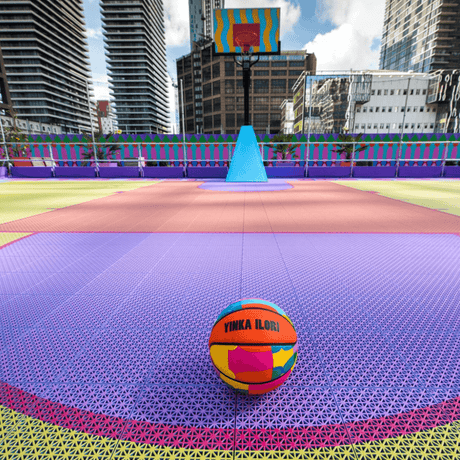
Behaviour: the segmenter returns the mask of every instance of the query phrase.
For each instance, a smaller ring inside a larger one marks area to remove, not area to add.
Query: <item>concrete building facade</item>
[[[391,70],[422,72],[428,72],[440,69],[460,69],[460,7],[458,0],[386,0],[383,34],[381,44],[380,69]]]
[[[213,43],[209,43],[176,61],[178,80],[182,80],[184,97],[185,133],[221,133],[233,134],[238,132],[244,121],[244,102],[242,70],[235,62],[233,57],[215,55]],[[251,123],[257,133],[278,133],[281,128],[281,105],[285,99],[292,98],[292,87],[301,73],[307,70],[314,74],[316,70],[316,58],[314,54],[308,54],[304,51],[286,51],[277,56],[261,56],[259,62],[252,67],[250,99]],[[182,128],[182,94],[179,94],[181,124]]]
[[[137,133],[168,132],[169,120],[168,85],[164,20],[162,0],[100,0],[110,89],[113,94],[119,128],[125,133]]]
[[[83,129],[91,130],[88,101],[91,89],[88,83],[90,76],[89,55],[87,43],[82,0],[2,0],[0,4],[0,45],[2,49],[8,83],[14,110],[18,117],[46,125],[60,125],[65,131],[76,132]]]
[[[114,119],[114,115],[109,101],[105,100],[100,100],[96,102],[97,110],[97,119],[99,131],[104,134],[114,133],[115,131]]]
[[[294,88],[294,112],[295,116],[294,133],[339,133],[345,130],[355,133],[422,133],[445,132],[446,123],[444,110],[436,100],[430,97],[430,88],[433,84],[433,75],[424,73],[381,71],[356,71],[347,75],[337,74],[310,76],[306,73],[300,77]]]

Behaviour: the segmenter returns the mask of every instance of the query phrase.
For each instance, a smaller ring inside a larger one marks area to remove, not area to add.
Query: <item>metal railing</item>
[[[181,151],[184,146],[182,142],[172,143],[177,146],[177,153],[183,153],[182,158],[160,158],[161,149],[172,144],[164,142],[144,142],[138,143],[108,142],[91,144],[83,143],[63,143],[57,142],[45,143],[29,142],[25,143],[3,142],[0,146],[0,164],[6,164],[11,172],[11,166],[17,163],[35,163],[43,162],[42,166],[51,166],[54,172],[57,162],[90,163],[98,170],[105,163],[136,163],[141,171],[147,162],[178,163],[187,168],[187,164],[213,161],[218,162],[231,163],[236,142],[185,142],[185,148],[198,147],[203,155],[198,159],[194,154],[188,157],[186,149]],[[418,163],[423,162],[441,162],[443,175],[447,161],[460,162],[460,157],[450,157],[446,156],[450,148],[458,148],[460,141],[398,141],[357,141],[348,142],[340,141],[332,142],[328,141],[286,142],[258,142],[260,153],[264,164],[291,162],[298,164],[303,163],[308,172],[311,163],[330,163],[335,167],[337,163],[350,162],[350,178],[353,174],[353,168],[363,162],[376,164],[389,162],[396,164],[396,177],[398,177],[399,167],[402,162]],[[96,153],[79,158],[56,158],[53,154],[53,149],[58,147],[62,148],[71,146],[88,151],[97,152],[112,145],[120,147],[114,158],[99,158]],[[388,158],[360,158],[356,151],[357,147],[364,146],[370,147],[377,145],[388,145],[387,149],[397,147],[396,154]],[[442,147],[442,153],[434,157],[432,152],[429,158],[402,157],[403,146],[424,146],[425,150],[434,144]],[[295,154],[300,153],[299,158],[289,159],[267,158],[270,151],[275,155],[273,147],[278,145],[295,146]],[[208,148],[212,147],[227,149],[228,158],[206,159],[204,155],[203,147]],[[331,154],[341,155],[336,151],[340,147],[348,144],[352,144],[351,158],[330,158]],[[319,156],[315,158],[311,155],[311,144],[315,146],[332,146],[333,150],[328,150],[325,156],[322,151]],[[151,152],[154,147],[157,153],[156,158],[144,157],[143,153],[149,147]],[[131,146],[133,156],[135,148],[137,152],[137,157],[132,156],[126,157],[121,151]],[[10,156],[11,152],[27,154],[27,156]],[[38,147],[40,156],[30,156]],[[46,150],[50,156],[43,156]]]

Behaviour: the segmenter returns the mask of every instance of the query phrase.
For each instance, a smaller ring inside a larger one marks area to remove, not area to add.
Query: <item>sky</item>
[[[305,50],[310,53],[316,53],[318,71],[338,70],[351,70],[378,69],[380,44],[383,26],[385,0],[225,0],[225,8],[246,8],[281,7],[281,50]],[[190,52],[188,0],[163,0],[165,17],[167,64],[168,71],[173,80],[177,80],[175,60]],[[83,0],[90,55],[90,62],[96,99],[109,99],[104,44],[102,37],[99,0]],[[171,117],[175,111],[173,84],[170,84],[169,100]]]

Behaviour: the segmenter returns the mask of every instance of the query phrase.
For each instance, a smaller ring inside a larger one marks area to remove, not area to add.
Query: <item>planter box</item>
[[[226,178],[228,171],[228,167],[218,167],[214,166],[212,167],[188,167],[186,170],[187,176],[191,178]]]
[[[460,176],[460,166],[445,166],[444,173],[444,177],[452,177],[459,178]]]
[[[442,170],[442,166],[400,166],[399,169],[398,177],[407,178],[422,178],[441,177]]]
[[[99,176],[102,178],[139,178],[139,167],[105,167],[100,169],[99,170]]]
[[[95,172],[95,168],[89,167],[55,167],[55,176],[58,177],[74,178],[85,177],[89,177],[93,178],[96,176]]]
[[[143,167],[143,177],[152,178],[184,178],[184,167],[168,167],[154,166],[152,167]]]
[[[11,170],[12,177],[27,178],[52,178],[52,167],[44,167],[46,166],[38,167],[25,168],[21,167],[13,166]]]
[[[0,169],[0,179],[3,178],[9,177],[8,176],[8,168],[5,166],[1,166]]]
[[[308,177],[321,178],[335,178],[350,177],[351,171],[351,167],[334,167],[328,166],[324,167],[321,166],[317,167],[308,167]]]
[[[285,166],[275,166],[273,167],[264,167],[268,178],[279,178],[300,177],[305,177],[305,167]]]
[[[12,160],[14,167],[29,167],[34,166],[30,158],[24,157],[11,157],[10,160]]]
[[[390,178],[395,177],[396,171],[396,166],[384,166],[380,167],[374,166],[355,166],[353,169],[353,177],[366,178]]]

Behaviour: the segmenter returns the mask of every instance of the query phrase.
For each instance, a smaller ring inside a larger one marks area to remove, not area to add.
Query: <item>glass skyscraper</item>
[[[86,36],[82,0],[24,0],[20,2],[13,0],[1,0],[0,5],[0,40],[11,98],[16,115],[20,118],[40,123],[60,125],[67,132],[91,131],[88,102],[89,92],[88,80],[90,76],[89,54]]]
[[[213,13],[214,9],[220,9],[225,7],[225,0],[189,0],[190,30],[190,39],[191,49],[194,50],[194,43],[206,41],[213,38]]]
[[[119,130],[130,133],[162,133],[168,131],[169,121],[168,84],[163,4],[163,0],[100,0],[108,69],[109,85],[114,98]]]
[[[405,71],[426,72],[441,69],[460,69],[460,8],[459,3],[452,0],[386,0],[384,26],[381,44],[380,69]]]

